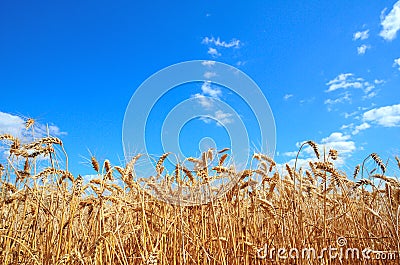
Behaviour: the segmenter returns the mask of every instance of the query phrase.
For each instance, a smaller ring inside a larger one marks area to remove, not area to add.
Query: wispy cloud
[[[202,84],[201,88],[201,92],[191,96],[196,99],[199,104],[210,113],[207,117],[199,118],[204,122],[208,124],[215,122],[217,126],[224,126],[234,122],[233,118],[233,114],[225,112],[219,109],[218,110],[218,105],[216,101],[222,97],[222,90],[217,87],[213,87],[210,82],[207,81]]]
[[[332,104],[330,105],[340,103],[349,102],[351,101],[351,97],[350,99],[351,94],[347,91],[343,93],[338,98],[334,99],[326,99],[324,102],[324,104]]]
[[[385,127],[395,127],[400,126],[400,104],[395,105],[387,106],[372,109],[368,111],[365,112],[362,117],[365,122],[368,122],[376,124]]]
[[[356,126],[352,132],[353,135],[355,135],[359,133],[360,131],[368,129],[372,126],[366,122],[365,122],[360,125]]]
[[[199,93],[196,94],[191,97],[195,99],[196,99],[199,104],[204,108],[207,109],[211,109],[213,106],[214,100],[212,98]]]
[[[218,57],[221,56],[221,53],[218,52],[217,49],[210,47],[209,48],[207,53],[212,56],[214,57]]]
[[[242,45],[241,41],[237,39],[233,39],[230,41],[225,41],[221,40],[218,36],[217,38],[213,37],[204,37],[201,43],[208,46],[208,54],[215,58],[220,56],[222,55],[219,51],[219,49],[231,49],[229,48],[237,49],[241,47]]]
[[[222,96],[222,92],[219,88],[215,88],[211,87],[211,82],[205,82],[204,81],[201,87],[201,93],[197,93],[194,95],[192,95],[192,98],[196,99],[199,104],[204,108],[208,110],[211,110],[214,106],[214,99],[218,99]]]
[[[13,115],[8,113],[0,112],[0,134],[10,134],[16,137],[21,137],[24,129],[24,126],[25,122],[21,117]]]
[[[367,49],[370,49],[370,46],[368,45],[362,44],[364,45],[362,45],[358,47],[357,46],[357,51],[358,55],[364,55],[366,53]]]
[[[359,31],[353,34],[353,40],[364,40],[368,39],[369,35],[369,30],[364,30],[366,31]]]
[[[363,84],[362,83],[363,79],[361,78],[355,78],[353,73],[348,73],[342,74],[344,73],[340,74],[335,78],[327,83],[325,84],[329,86],[329,87],[327,91],[325,92],[330,92],[334,91],[338,89],[357,88],[362,88]]]
[[[384,82],[381,80],[377,80],[377,79],[372,82],[367,81],[361,77],[357,77],[351,73],[344,73],[340,74],[332,80],[327,83],[328,89],[325,91],[329,93],[339,90],[358,89],[362,90],[364,94],[362,97],[363,100],[370,99],[377,95],[377,91],[376,86],[381,84]],[[333,105],[331,104],[341,103],[347,101],[351,101],[351,93],[343,93],[336,99],[328,99],[323,103]]]
[[[397,33],[400,29],[400,1],[399,1],[394,4],[394,5],[391,11],[385,16],[386,10],[386,9],[383,10],[381,14],[381,23],[382,29],[379,35],[386,40],[390,41],[396,38]]]
[[[400,70],[400,58],[398,58],[394,60],[393,68],[394,67],[398,67],[399,72]]]
[[[210,115],[207,117],[201,117],[200,120],[207,124],[212,124],[210,123],[215,122],[217,126],[226,126],[226,125],[234,122],[233,118],[233,114],[229,113],[226,113],[221,110],[218,110],[213,113],[215,114]]]
[[[325,105],[328,105],[328,111],[331,111],[332,109],[332,105],[339,104],[337,103],[351,102],[351,94],[347,91],[343,92],[345,93],[341,93],[339,97],[335,99],[326,99],[324,102]]]
[[[205,60],[207,61],[204,61],[203,60],[202,65],[210,67],[215,65],[215,61]]]
[[[226,113],[221,110],[217,110],[215,113],[214,117],[217,122],[218,125],[226,125],[228,124],[233,123],[232,114],[230,113]]]
[[[231,48],[239,48],[241,44],[240,40],[234,39],[233,39],[230,41],[229,42],[221,41],[219,37],[218,38],[210,37],[212,38],[206,37],[202,40],[203,45],[204,44],[210,45],[214,45],[218,47]]]
[[[363,96],[362,97],[363,100],[374,98],[377,94],[377,91],[373,91],[371,92],[370,92],[366,94]]]
[[[344,115],[344,116],[346,119],[355,115],[359,112],[357,111],[356,111],[349,113],[345,112]]]
[[[222,91],[218,88],[212,88],[210,82],[204,82],[202,85],[201,89],[203,94],[206,95],[208,95],[214,98],[218,98],[222,95]]]
[[[292,95],[294,94],[285,94],[287,95],[283,95],[285,96],[283,97],[285,101],[294,96]]]
[[[352,123],[348,124],[346,124],[341,126],[340,129],[343,130],[349,128],[351,128],[355,125]]]
[[[218,75],[216,73],[211,71],[208,71],[203,74],[204,78],[209,79]]]

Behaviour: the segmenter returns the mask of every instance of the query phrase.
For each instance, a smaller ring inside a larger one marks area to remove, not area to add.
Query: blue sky
[[[26,1],[22,4],[14,1],[1,1],[0,6],[0,133],[8,132],[19,133],[22,121],[17,117],[32,117],[40,124],[50,124],[52,133],[61,137],[65,144],[74,173],[89,174],[93,172],[85,159],[92,153],[100,160],[108,158],[118,165],[124,156],[121,137],[125,110],[133,93],[149,76],[170,65],[191,60],[214,60],[235,66],[253,79],[263,91],[275,117],[277,141],[275,158],[280,163],[291,161],[299,143],[308,140],[339,149],[341,153],[340,166],[349,171],[371,152],[378,152],[384,160],[399,154],[400,94],[400,1],[339,1],[197,1],[193,3],[186,1],[158,1],[150,3],[135,1]],[[183,128],[181,141],[186,142],[189,155],[197,146],[197,140],[207,137],[203,131],[210,132],[224,144],[226,137],[218,124],[197,121],[192,128]],[[219,99],[228,94],[222,88],[212,87],[205,91],[201,84],[193,84],[184,94],[166,95],[158,113],[173,108],[179,96],[188,98],[198,95],[214,96],[220,91]],[[247,109],[233,99],[232,104],[242,111],[242,117],[248,117]],[[300,159],[305,160],[312,156],[307,148]],[[157,143],[158,133],[147,135]],[[152,119],[161,123],[156,110]],[[251,122],[248,126],[251,132],[253,126]],[[197,131],[197,126],[207,126]]]

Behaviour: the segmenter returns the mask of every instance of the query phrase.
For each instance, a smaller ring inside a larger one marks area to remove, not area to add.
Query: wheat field
[[[0,136],[1,145],[6,147],[8,155],[5,163],[0,165],[0,264],[230,264],[399,264],[399,246],[400,182],[396,177],[400,163],[398,157],[390,158],[386,163],[375,153],[366,156],[349,176],[334,167],[334,161],[341,155],[335,150],[324,150],[311,141],[305,142],[300,149],[306,146],[313,148],[316,160],[303,167],[286,165],[280,167],[268,156],[257,153],[252,156],[252,168],[239,171],[227,164],[227,149],[216,152],[206,152],[199,158],[189,158],[183,163],[178,163],[170,173],[164,166],[165,160],[171,154],[167,153],[156,160],[156,178],[162,181],[153,193],[143,189],[135,173],[135,166],[145,154],[138,154],[124,165],[112,165],[109,160],[99,161],[94,157],[89,158],[96,178],[85,180],[79,175],[74,176],[68,170],[68,157],[60,139],[53,137],[44,137],[29,143],[23,143],[12,135],[4,134]],[[177,205],[159,199],[168,192],[168,184],[191,189],[211,182],[222,175],[236,180],[230,190],[217,199],[200,205]],[[368,249],[369,259],[364,259],[361,252]],[[328,255],[327,247],[340,255]],[[43,159],[49,162],[47,166],[40,166]],[[317,252],[315,257],[308,251],[312,248]],[[387,173],[390,162],[392,171]],[[218,161],[213,164],[209,160]]]

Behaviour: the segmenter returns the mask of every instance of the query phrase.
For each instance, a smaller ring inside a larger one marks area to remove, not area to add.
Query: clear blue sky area
[[[277,140],[275,158],[279,163],[291,162],[300,142],[310,140],[339,150],[341,156],[338,165],[349,171],[370,153],[377,152],[385,162],[400,153],[400,1],[351,1],[345,0],[329,1],[16,1],[2,0],[0,4],[0,133],[13,132],[18,129],[16,116],[35,118],[39,124],[52,124],[52,132],[62,138],[68,151],[72,170],[84,174],[94,173],[85,159],[90,157],[90,152],[100,160],[108,158],[116,165],[123,161],[122,125],[126,108],[133,93],[149,76],[170,65],[189,60],[213,60],[232,65],[249,75],[259,86],[267,99],[275,117]],[[218,123],[193,121],[193,128],[183,128],[181,141],[188,141],[186,148],[198,148],[193,143],[208,135],[194,128],[205,126],[204,132],[215,132],[211,137],[221,138],[221,145],[226,143],[226,133]],[[228,92],[215,86],[206,88],[198,84],[185,90],[187,94],[168,95],[162,101],[159,114],[172,109],[179,96],[189,98],[199,94],[224,99]],[[302,162],[313,156],[307,148],[301,156]],[[159,142],[158,133],[153,133],[150,141]],[[243,106],[243,118],[249,115]],[[240,103],[233,103],[238,109],[242,108]],[[155,111],[152,120],[158,120]],[[255,124],[249,123],[249,131]]]

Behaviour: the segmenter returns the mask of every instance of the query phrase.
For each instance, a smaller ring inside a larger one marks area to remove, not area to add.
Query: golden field
[[[166,180],[151,193],[138,184],[134,163],[140,163],[141,156],[137,155],[124,165],[112,165],[108,160],[98,161],[94,156],[90,159],[96,177],[87,181],[68,172],[68,157],[64,150],[62,141],[54,137],[44,137],[29,143],[22,143],[12,135],[4,134],[0,136],[1,144],[6,147],[9,154],[4,164],[0,165],[0,264],[259,264],[398,264],[400,247],[399,229],[400,201],[400,181],[395,177],[400,163],[397,156],[385,163],[376,153],[367,155],[350,177],[334,167],[334,162],[340,154],[333,150],[322,150],[312,141],[305,142],[300,149],[309,146],[314,150],[317,159],[306,167],[284,165],[280,167],[266,155],[254,154],[251,168],[238,172],[224,161],[229,156],[225,151],[204,153],[201,158],[190,158],[179,164],[170,173],[163,167],[165,160],[170,154],[165,154],[155,161],[156,178]],[[182,206],[166,203],[158,199],[168,192],[167,184],[192,188],[206,184],[223,175],[235,180],[231,189],[222,196],[205,204]],[[364,259],[361,252],[370,249],[369,259]],[[46,167],[39,166],[42,159],[49,161]],[[323,248],[332,248],[334,256],[328,254]],[[311,248],[316,250],[316,257],[307,252]],[[388,162],[392,164],[393,172],[387,172]],[[358,258],[354,249],[360,250]]]

